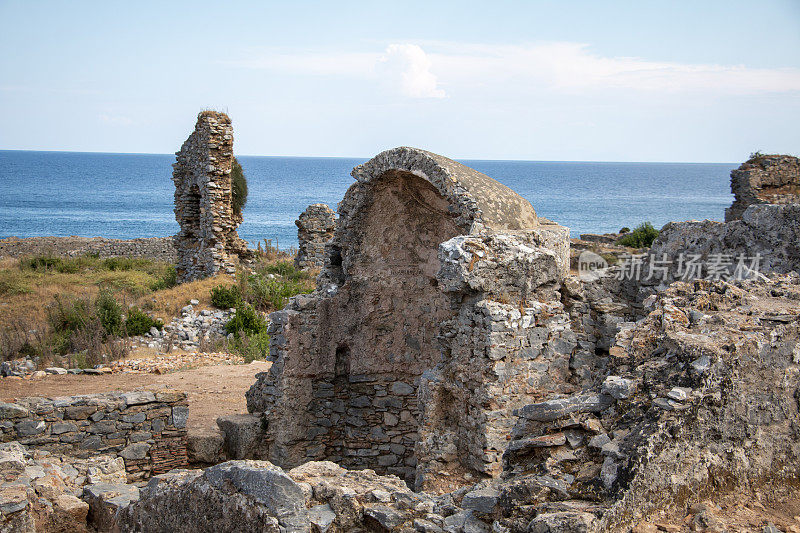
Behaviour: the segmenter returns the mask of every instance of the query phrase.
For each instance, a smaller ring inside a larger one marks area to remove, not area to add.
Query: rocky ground
[[[710,531],[799,532],[800,498],[795,466],[800,454],[797,417],[800,346],[800,277],[794,274],[756,281],[675,283],[667,291],[645,301],[646,318],[624,326],[616,338],[606,376],[596,386],[520,409],[500,479],[475,480],[457,490],[437,495],[414,492],[396,476],[379,476],[370,470],[350,471],[330,462],[310,462],[287,472],[265,461],[233,460],[201,470],[180,470],[161,475],[140,486],[90,479],[89,464],[22,450],[13,443],[0,450],[0,474],[6,480],[0,491],[1,531],[33,531],[31,523],[58,524],[65,528],[84,519],[100,531],[249,531],[537,532],[632,531],[636,533]],[[244,391],[268,364],[213,366],[167,374],[48,375],[38,380],[2,379],[3,396],[71,394],[99,386],[129,390],[135,380],[189,391],[191,425],[201,429],[227,410],[223,398],[234,400],[229,413],[243,412]],[[113,477],[113,464],[99,470]]]

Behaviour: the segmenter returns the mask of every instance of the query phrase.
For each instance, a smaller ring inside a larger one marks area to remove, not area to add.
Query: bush
[[[120,335],[122,327],[122,322],[123,310],[110,291],[106,290],[101,290],[95,303],[95,312],[106,335]]]
[[[26,257],[20,260],[20,268],[23,270],[30,270],[39,272],[54,271],[59,271],[59,268],[63,268],[64,261],[60,258],[52,256],[34,256],[30,257]]]
[[[235,156],[233,159],[231,172],[232,184],[232,209],[236,215],[241,215],[242,211],[245,207],[248,194],[248,188],[247,181],[242,168]]]
[[[624,236],[617,241],[618,244],[634,248],[649,248],[658,236],[660,232],[654,228],[650,222],[645,222],[635,227],[636,228],[628,234]]]
[[[155,291],[167,289],[175,287],[177,284],[177,274],[175,265],[169,265],[164,272],[151,286],[151,290]]]
[[[211,303],[216,307],[222,309],[226,309],[239,307],[243,303],[242,294],[238,286],[235,285],[228,287],[220,285],[211,289]]]
[[[128,336],[134,336],[143,335],[149,332],[151,328],[155,327],[156,329],[161,330],[163,326],[162,322],[154,319],[134,306],[134,308],[129,308],[125,325],[125,329]]]
[[[265,311],[282,309],[286,305],[287,299],[298,294],[313,292],[313,288],[300,281],[293,281],[289,279],[270,279],[255,275],[248,278],[248,300],[258,309]]]
[[[240,332],[229,345],[229,350],[233,353],[240,355],[248,364],[254,360],[264,359],[269,354],[269,335],[265,331],[258,333],[245,336],[244,332]]]
[[[54,304],[48,308],[48,321],[55,332],[60,333],[68,333],[76,331],[81,328],[86,326],[90,320],[88,302],[81,300],[64,300],[56,295]]]
[[[264,318],[250,305],[243,305],[238,308],[234,316],[228,322],[225,327],[226,333],[238,336],[243,331],[246,335],[266,333],[267,328],[267,324]]]

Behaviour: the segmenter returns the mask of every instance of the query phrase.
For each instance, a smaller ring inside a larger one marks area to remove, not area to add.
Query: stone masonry
[[[303,270],[322,268],[324,263],[325,245],[333,237],[336,221],[335,212],[326,205],[320,203],[310,205],[299,217],[295,222],[298,228],[298,239],[299,245],[295,263],[296,267]]]
[[[230,118],[223,113],[205,111],[199,114],[195,130],[184,143],[180,151],[176,153],[177,161],[174,165],[173,180],[175,184],[175,215],[181,229],[176,238],[176,246],[178,254],[177,273],[179,283],[212,276],[221,271],[233,273],[239,255],[247,251],[246,243],[236,234],[236,229],[242,221],[242,216],[234,212],[232,206],[232,184],[231,173],[233,158],[233,130]]]
[[[490,476],[499,475],[505,442],[502,438],[513,424],[512,410],[531,401],[531,393],[551,369],[549,362],[533,362],[543,348],[547,360],[555,358],[552,351],[570,348],[570,341],[561,339],[558,321],[548,322],[552,309],[538,301],[551,300],[568,268],[568,229],[538,218],[530,204],[508,188],[478,172],[446,158],[418,149],[404,147],[386,151],[353,170],[355,181],[339,206],[339,219],[333,239],[327,244],[325,263],[315,294],[296,297],[284,310],[271,314],[271,367],[247,393],[249,412],[266,414],[268,459],[282,466],[293,466],[311,460],[331,460],[348,467],[369,468],[429,483],[440,470],[471,471]]]
[[[184,391],[162,390],[155,392],[141,391],[52,398],[31,397],[18,399],[13,403],[0,403],[0,438],[3,442],[16,441],[30,448],[50,451],[82,458],[106,455],[121,457],[124,461],[129,481],[139,480],[187,465],[186,444],[186,426],[188,415],[188,401]]]
[[[761,155],[752,158],[731,172],[731,190],[735,196],[735,200],[731,207],[726,209],[725,218],[726,222],[740,219],[743,213],[748,206],[761,203],[774,204],[781,204],[800,203],[800,158],[786,155]]]

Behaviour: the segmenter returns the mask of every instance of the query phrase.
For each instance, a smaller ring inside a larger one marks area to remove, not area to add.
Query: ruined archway
[[[450,257],[442,255],[450,243],[467,236],[491,236],[503,231],[529,261],[541,260],[548,266],[528,276],[532,268],[514,266],[515,278],[506,280],[503,292],[535,298],[534,287],[551,282],[566,269],[567,231],[553,224],[541,228],[531,204],[489,177],[436,154],[410,148],[399,148],[382,153],[352,171],[357,182],[350,187],[340,205],[336,232],[327,246],[326,260],[315,294],[295,298],[284,310],[271,315],[273,365],[248,392],[248,410],[267,414],[270,461],[288,467],[310,460],[331,460],[350,468],[371,468],[380,473],[395,473],[411,481],[417,476],[419,450],[438,458],[441,454],[431,446],[430,432],[439,430],[425,423],[427,444],[420,446],[425,411],[442,412],[436,405],[420,405],[418,389],[423,381],[430,390],[429,380],[422,375],[448,364],[449,359],[481,358],[486,342],[469,348],[469,353],[452,353],[462,315],[486,297],[484,289],[453,284]],[[473,464],[481,461],[467,456],[487,438],[479,435],[473,441],[464,439],[452,460]],[[442,389],[434,396],[441,401],[459,400],[455,411],[469,409],[463,393]],[[479,253],[465,268],[470,272],[481,257],[494,260]],[[458,424],[462,415],[452,415],[449,423]],[[473,331],[483,339],[492,331]],[[483,321],[469,328],[486,328]]]

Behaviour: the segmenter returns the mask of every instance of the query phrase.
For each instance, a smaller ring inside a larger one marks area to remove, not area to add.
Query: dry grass
[[[233,278],[228,275],[220,275],[210,278],[182,284],[172,288],[158,291],[141,297],[134,303],[154,316],[170,321],[170,317],[179,315],[180,309],[188,304],[190,299],[197,299],[200,303],[198,308],[212,309],[210,294],[212,288],[219,285],[231,286],[235,283]]]
[[[21,322],[42,323],[47,319],[46,306],[55,300],[56,296],[71,298],[92,299],[96,297],[101,287],[110,288],[124,303],[133,303],[143,295],[149,293],[153,284],[158,280],[159,272],[165,269],[166,265],[153,262],[128,270],[106,270],[100,267],[97,260],[87,259],[88,266],[83,267],[76,272],[60,272],[53,270],[42,271],[20,268],[21,259],[2,259],[0,263],[0,328],[7,327]]]

